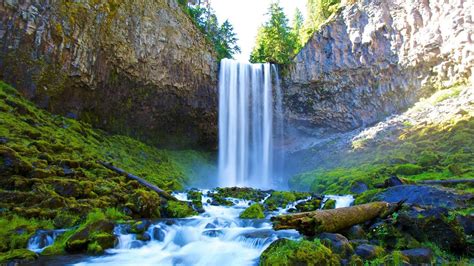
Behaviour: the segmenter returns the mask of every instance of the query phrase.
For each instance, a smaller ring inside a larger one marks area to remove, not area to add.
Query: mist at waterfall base
[[[284,131],[282,97],[279,81],[278,71],[275,65],[268,64],[252,64],[225,59],[221,61],[219,80],[219,145],[218,168],[218,185],[222,187],[229,187],[233,186],[261,188],[280,188],[285,187],[282,173],[284,162],[283,150],[277,147],[282,147]]]

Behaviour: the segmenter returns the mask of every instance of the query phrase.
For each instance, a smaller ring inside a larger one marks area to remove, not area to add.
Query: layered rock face
[[[432,1],[376,0],[363,0],[351,5],[347,4],[340,12],[317,32],[296,57],[285,81],[286,85],[285,101],[288,119],[296,124],[314,126],[344,131],[372,124],[390,115],[408,107],[421,97],[429,95],[438,88],[468,81],[474,70],[474,43],[473,2],[468,0]]]
[[[153,143],[177,146],[211,144],[215,141],[217,129],[216,104],[217,63],[214,51],[201,33],[184,13],[175,0],[103,1],[88,0],[80,1],[30,1],[6,0],[0,2],[0,78],[16,86],[28,98],[51,111],[87,121],[96,126],[112,132],[133,135]]]

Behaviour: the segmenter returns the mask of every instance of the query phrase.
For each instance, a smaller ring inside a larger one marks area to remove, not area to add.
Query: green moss
[[[173,201],[169,201],[167,205],[165,210],[169,218],[184,218],[197,215],[196,211],[190,206],[185,202]]]
[[[102,247],[100,245],[96,240],[95,242],[89,243],[87,247],[87,252],[93,254],[101,254],[103,251]]]
[[[30,262],[35,260],[39,257],[36,253],[26,249],[17,249],[4,253],[0,253],[0,262],[17,261],[26,262]]]
[[[332,199],[328,199],[324,204],[324,205],[323,209],[326,210],[331,209],[335,209],[336,203],[336,201]]]
[[[279,208],[283,208],[287,206],[288,204],[308,197],[312,195],[310,193],[298,192],[278,191],[274,191],[269,198],[264,201],[267,210],[272,211],[276,210]]]
[[[261,219],[265,218],[263,205],[256,203],[254,204],[253,204],[245,210],[240,214],[239,218],[244,219]]]
[[[323,245],[319,240],[311,241],[306,240],[294,241],[286,239],[279,239],[268,247],[262,254],[260,258],[260,265],[336,265],[340,265],[338,256],[332,253],[332,251]]]
[[[397,174],[402,175],[411,176],[419,174],[423,172],[423,168],[417,165],[411,164],[404,164],[398,166],[395,171]]]
[[[6,215],[2,214],[0,218],[0,239],[2,239],[2,245],[0,245],[0,252],[5,252],[9,250],[18,249],[23,249],[27,247],[28,239],[39,229],[53,229],[54,227],[50,220],[28,219],[15,215]]]

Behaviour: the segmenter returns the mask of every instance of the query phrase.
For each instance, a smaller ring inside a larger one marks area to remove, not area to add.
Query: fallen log
[[[442,185],[446,185],[465,184],[474,184],[474,179],[453,179],[449,180],[430,180],[420,181],[416,183],[421,184],[438,185],[436,184]]]
[[[108,169],[113,171],[119,174],[124,175],[128,178],[134,180],[135,180],[142,185],[154,191],[167,200],[177,201],[179,200],[165,191],[154,185],[137,176],[131,174],[122,169],[118,168],[114,166],[110,163],[99,161],[97,162]]]
[[[272,218],[274,230],[295,229],[305,236],[313,236],[319,233],[325,232],[334,233],[350,227],[354,225],[366,222],[379,217],[384,218],[399,209],[403,202],[393,204],[385,202],[373,202],[371,203],[342,208],[327,210],[320,210],[309,212],[299,213],[288,215],[277,216]]]

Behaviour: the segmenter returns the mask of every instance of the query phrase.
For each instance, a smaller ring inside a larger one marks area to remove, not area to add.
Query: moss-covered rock
[[[288,204],[311,196],[311,193],[300,192],[278,191],[273,191],[270,197],[266,199],[264,203],[267,210],[271,211],[275,211],[279,208],[283,208],[287,206]]]
[[[187,202],[173,201],[168,201],[167,205],[165,208],[164,212],[166,213],[167,217],[174,218],[184,218],[197,215],[197,213]]]
[[[402,175],[411,176],[419,174],[423,172],[423,168],[420,166],[412,164],[402,164],[404,165],[399,165],[395,170],[396,174]]]
[[[258,203],[254,203],[256,204],[253,204],[245,210],[239,215],[239,218],[244,219],[261,219],[265,218],[264,209],[262,205]]]
[[[294,209],[298,212],[304,212],[313,211],[318,209],[321,207],[322,199],[318,197],[312,197],[311,199],[297,204]]]
[[[324,204],[323,209],[326,210],[331,209],[335,209],[336,203],[336,201],[332,199],[328,199]]]
[[[68,239],[65,246],[65,251],[72,253],[78,253],[88,251],[90,243],[94,245],[93,246],[97,245],[92,243],[97,242],[99,244],[97,241],[99,238],[103,244],[109,244],[109,246],[102,247],[102,249],[114,247],[110,245],[111,243],[108,237],[113,235],[114,224],[112,222],[105,220],[98,220],[86,225],[75,232]],[[92,251],[97,251],[97,248]],[[106,237],[103,240],[102,237]]]
[[[131,195],[130,200],[131,204],[128,205],[131,209],[136,215],[137,217],[152,218],[159,218],[161,217],[160,213],[160,209],[161,199],[157,193],[143,189],[138,189]]]
[[[30,263],[38,258],[38,254],[32,251],[25,249],[15,249],[5,253],[0,253],[0,263],[11,262],[20,263]]]
[[[333,253],[330,249],[326,247],[318,241],[307,241],[309,240],[294,241],[286,239],[279,239],[270,245],[262,254],[260,258],[260,265],[285,265],[289,266],[294,265],[340,265],[339,257]]]
[[[269,193],[267,191],[263,191],[258,189],[243,187],[245,188],[235,187],[231,187],[229,188],[217,188],[216,193],[225,198],[234,198],[253,201],[256,202],[262,201]]]

